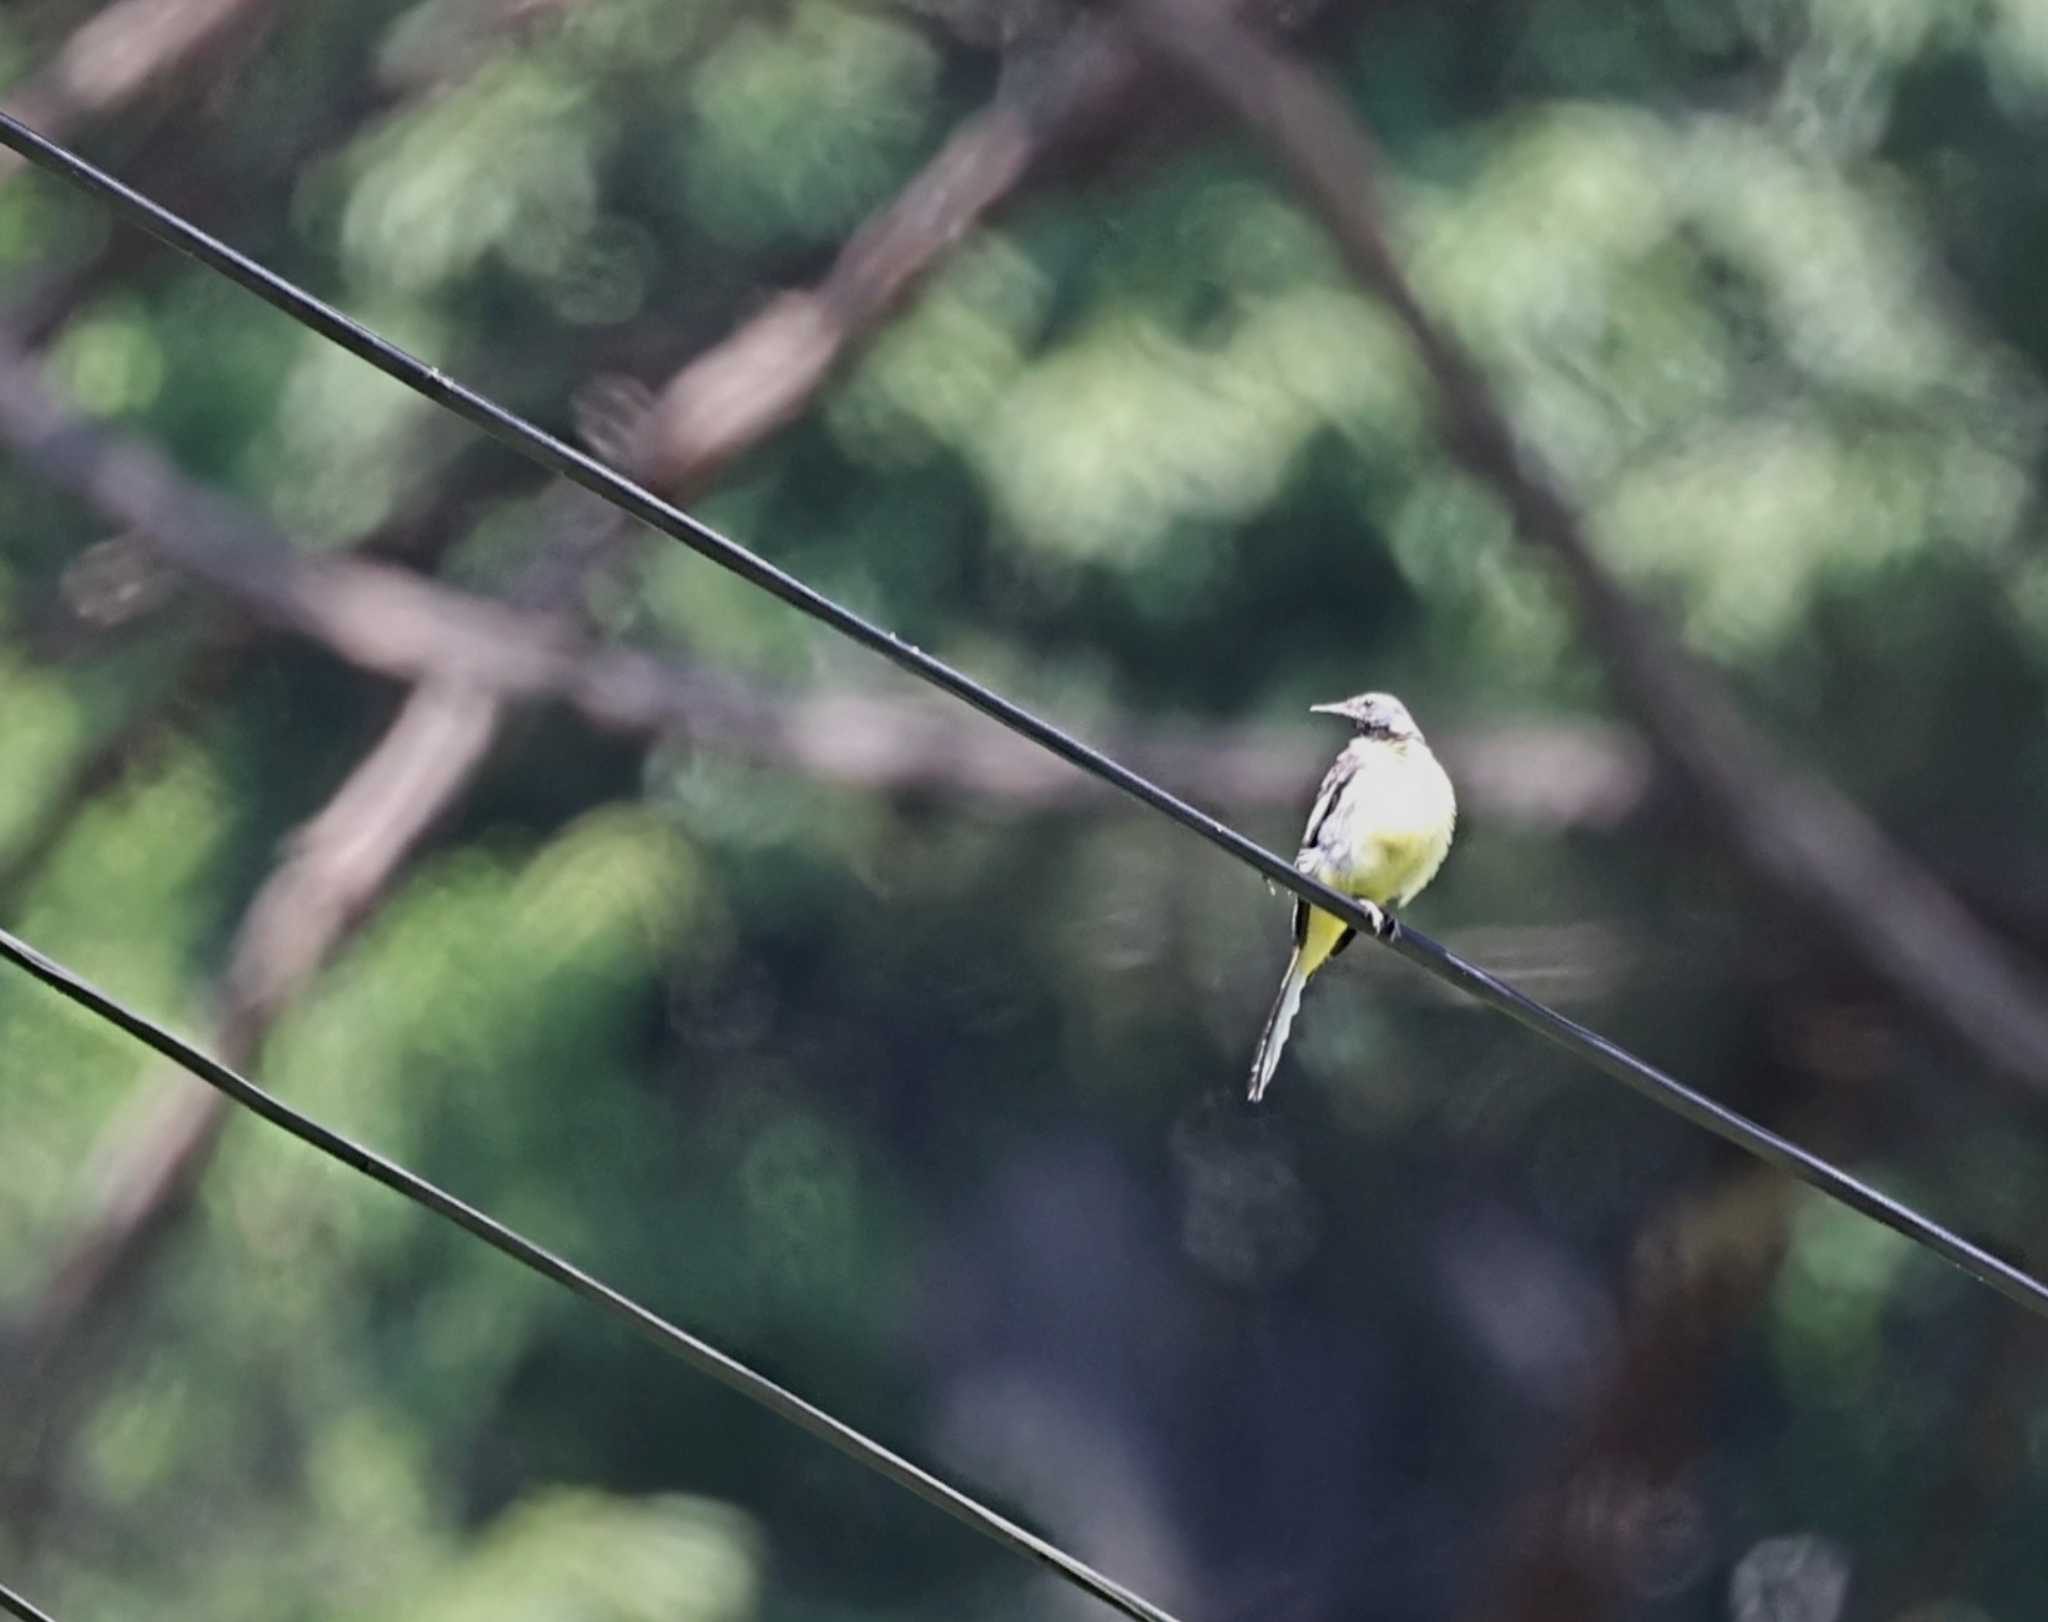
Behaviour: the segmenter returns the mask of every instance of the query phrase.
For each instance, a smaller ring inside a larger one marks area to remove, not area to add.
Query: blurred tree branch
[[[326,568],[313,593],[262,525],[221,497],[187,483],[153,450],[93,433],[56,410],[18,352],[0,356],[0,431],[103,511],[158,539],[180,566],[227,585],[208,565],[232,555],[243,602],[260,604],[271,620],[319,635],[362,665],[420,659],[419,682],[388,732],[302,832],[245,913],[222,992],[218,1052],[231,1064],[246,1064],[290,999],[382,897],[417,840],[463,795],[496,738],[512,701],[562,683],[585,662],[572,608],[586,574],[632,531],[581,491],[560,484],[566,534],[521,585],[519,611],[425,594],[424,584],[378,565]],[[735,457],[791,421],[822,385],[837,359],[882,323],[923,276],[1067,137],[1118,106],[1138,59],[1092,23],[1073,34],[1048,71],[1011,81],[987,111],[968,120],[893,201],[850,239],[817,289],[783,297],[676,374],[641,423],[627,461],[632,472],[679,500],[696,493]],[[146,1267],[202,1176],[226,1116],[219,1095],[187,1086],[167,1105],[153,1094],[110,1128],[81,1220],[28,1314],[28,1365],[48,1377],[74,1360],[62,1356]],[[69,1427],[49,1418],[36,1451],[49,1460]]]
[[[1438,387],[1443,437],[1451,454],[1498,492],[1525,539],[1558,557],[1620,682],[1662,755],[1716,807],[1746,864],[1913,1005],[1961,1037],[1998,1073],[2038,1093],[2048,1085],[2048,1007],[2031,973],[1831,784],[1780,759],[1712,681],[1604,571],[1577,509],[1523,450],[1478,365],[1422,307],[1388,243],[1377,198],[1378,154],[1349,111],[1318,79],[1218,13],[1186,0],[1126,0],[1152,45],[1255,134],[1302,191],[1359,276],[1402,320]],[[1668,1552],[1656,1547],[1667,1511],[1682,1511],[1683,1471],[1703,1445],[1690,1418],[1706,1411],[1713,1372],[1776,1278],[1786,1242],[1791,1192],[1781,1177],[1742,1167],[1706,1196],[1681,1199],[1648,1232],[1637,1258],[1627,1334],[1618,1361],[1569,1457],[1514,1517],[1507,1570],[1480,1615],[1579,1621],[1611,1613],[1632,1579]],[[1972,1458],[1949,1487],[1959,1524],[1970,1521],[1979,1473],[1996,1480],[2012,1454],[1992,1404],[1973,1428]],[[1927,1593],[1942,1585],[1938,1555],[1918,1577]],[[2015,1356],[2008,1348],[1997,1359],[2009,1390]]]
[[[45,134],[61,138],[86,121],[108,115],[228,36],[236,26],[260,26],[270,0],[115,0],[79,26],[47,65],[5,99],[8,112]],[[0,184],[18,172],[23,160],[11,150],[0,152]]]
[[[1749,870],[1911,1005],[1934,1017],[2000,1076],[2021,1085],[2036,1101],[2048,1097],[2048,990],[1921,865],[1832,784],[1779,754],[1741,715],[1708,670],[1690,657],[1607,573],[1572,500],[1521,446],[1489,382],[1459,341],[1424,309],[1388,241],[1379,198],[1381,157],[1355,115],[1323,79],[1218,8],[1198,0],[1125,0],[1125,9],[1154,51],[1248,130],[1296,185],[1358,276],[1404,326],[1437,386],[1440,433],[1450,454],[1497,493],[1525,541],[1554,555],[1575,590],[1583,617],[1660,753],[1712,805]]]
[[[1968,1588],[1971,1557],[1985,1529],[2024,1493],[2035,1443],[2032,1428],[2015,1417],[2039,1412],[2043,1368],[2048,1366],[2048,1326],[2028,1314],[2000,1314],[1988,1327],[1987,1342],[1965,1381],[1970,1396],[1945,1467],[1933,1480],[1923,1512],[1921,1535],[1897,1551],[1888,1584],[1899,1614],[1938,1616]]]
[[[109,117],[155,89],[200,57],[208,47],[232,39],[238,27],[253,35],[267,25],[271,0],[116,0],[83,22],[62,44],[48,63],[11,90],[3,102],[10,115],[53,138],[66,138],[86,124]],[[82,262],[59,265],[17,295],[5,315],[8,329],[23,342],[41,342],[101,282],[148,251],[136,233],[118,233]],[[0,150],[0,185],[19,175],[24,161],[12,149]]]
[[[852,236],[825,278],[812,290],[782,295],[704,365],[682,374],[661,394],[634,466],[646,483],[676,497],[720,470],[735,454],[795,417],[846,351],[888,317],[915,284],[1040,165],[1126,107],[1141,64],[1112,25],[1084,18],[1043,63],[1009,77],[988,106],[960,123],[930,162]]]
[[[1490,1622],[1596,1622],[1646,1592],[1661,1591],[1706,1548],[1705,1510],[1687,1473],[1707,1444],[1703,1429],[1730,1344],[1752,1320],[1779,1274],[1800,1192],[1786,1177],[1748,1163],[1733,1163],[1712,1187],[1674,1199],[1646,1225],[1633,1257],[1624,1338],[1577,1440],[1510,1520],[1507,1559],[1491,1594],[1474,1613]]]
[[[657,654],[590,642],[556,612],[489,601],[389,564],[301,550],[255,515],[187,479],[147,445],[69,417],[35,378],[31,359],[0,342],[0,442],[120,526],[143,526],[162,557],[256,621],[309,640],[360,670],[396,680],[465,689],[499,702],[559,702],[606,731],[688,742],[849,786],[889,793],[944,793],[988,800],[1019,812],[1109,804],[1099,784],[956,707],[918,695],[780,692]],[[1476,811],[1523,825],[1607,827],[1633,814],[1649,789],[1647,766],[1638,743],[1621,728],[1545,722],[1448,735],[1443,744]],[[1112,722],[1105,736],[1122,759],[1220,805],[1293,809],[1329,746],[1326,732],[1310,726],[1170,727]]]

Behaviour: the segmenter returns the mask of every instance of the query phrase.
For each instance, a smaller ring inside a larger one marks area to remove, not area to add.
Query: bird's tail
[[[1249,1098],[1255,1103],[1262,1098],[1276,1069],[1299,1007],[1303,991],[1312,969],[1305,963],[1303,949],[1297,948],[1291,957],[1278,994],[1263,1029],[1251,1068]]]

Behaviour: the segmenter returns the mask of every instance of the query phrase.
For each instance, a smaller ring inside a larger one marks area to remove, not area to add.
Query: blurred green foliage
[[[1183,834],[1114,808],[1031,816],[997,799],[858,789],[704,746],[634,743],[540,713],[515,720],[484,775],[263,1048],[266,1082],[1048,1530],[1186,1615],[1465,1615],[1511,1556],[1509,1508],[1557,1479],[1658,1298],[1654,1235],[1729,1170],[1707,1143],[1364,950],[1315,990],[1270,1112],[1230,1106],[1283,948],[1285,908]],[[1390,149],[1389,222],[1422,295],[1476,350],[1526,438],[1590,512],[1605,558],[1783,739],[1853,791],[2021,950],[2048,943],[2048,550],[2042,546],[2048,9],[2034,0],[1555,0],[1450,8],[1396,0],[1306,35]],[[791,429],[732,469],[700,511],[806,578],[1089,735],[1296,717],[1308,701],[1389,686],[1454,742],[1610,712],[1602,660],[1561,589],[1434,439],[1428,380],[1286,189],[1154,86],[1129,120],[969,239]],[[66,1617],[678,1619],[705,1622],[1070,1614],[1040,1579],[387,1196],[249,1123],[234,1124],[196,1200],[51,1400],[0,1361],[0,1570]],[[124,174],[443,366],[562,426],[580,384],[619,371],[652,385],[826,260],[1001,82],[1029,83],[1066,19],[1035,6],[602,0],[340,0],[291,8],[79,138]],[[1608,1498],[1616,1617],[1832,1619],[1847,1562],[1857,1616],[2022,1618],[2039,1607],[2048,1410],[2039,1378],[2013,1375],[2009,1312],[1850,1214],[1806,1206],[1720,1235],[1768,1275],[1667,1424],[1681,1438],[1651,1516]],[[1759,891],[1664,781],[1618,820],[1558,827],[1477,794],[1421,921],[1692,1080],[2039,1262],[2048,1164],[2039,1100],[2004,1092]],[[391,538],[465,588],[502,594],[549,541],[539,478],[330,347],[30,173],[0,181],[0,289],[70,288],[43,350],[46,378],[83,415],[145,437],[312,548]],[[276,859],[391,718],[392,691],[275,638],[72,818],[5,921],[151,1011],[203,1031],[238,918]],[[78,610],[87,549],[116,538],[20,457],[0,465],[0,874],[83,755],[159,694],[201,637],[196,589],[106,623]],[[0,977],[0,1357],[105,1176],[104,1135],[172,1086],[134,1047]],[[651,544],[589,587],[604,632],[794,693],[902,693],[902,684],[691,553]],[[0,11],[0,83],[31,84],[94,8],[43,0]],[[408,539],[408,516],[452,484],[475,494]]]

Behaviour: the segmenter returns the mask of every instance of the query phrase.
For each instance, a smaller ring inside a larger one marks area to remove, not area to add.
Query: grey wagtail
[[[1452,785],[1403,703],[1386,693],[1364,693],[1339,702],[1311,706],[1312,710],[1352,721],[1357,733],[1325,775],[1312,808],[1294,865],[1301,873],[1363,902],[1385,933],[1389,925],[1383,908],[1405,906],[1432,880],[1450,850],[1457,810]],[[1294,950],[1252,1063],[1249,1098],[1259,1101],[1270,1084],[1310,977],[1349,944],[1356,931],[1336,917],[1297,899],[1293,915]]]

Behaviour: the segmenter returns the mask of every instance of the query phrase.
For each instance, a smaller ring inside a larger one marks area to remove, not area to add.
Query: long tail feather
[[[1249,1097],[1255,1103],[1262,1098],[1276,1069],[1297,1013],[1310,970],[1305,964],[1302,951],[1298,948],[1291,957],[1277,997],[1266,1022],[1252,1064]]]

